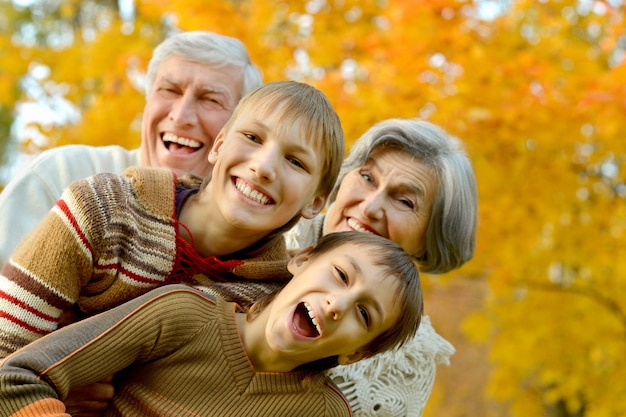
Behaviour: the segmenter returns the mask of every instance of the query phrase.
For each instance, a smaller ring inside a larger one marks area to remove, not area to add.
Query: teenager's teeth
[[[237,189],[249,198],[258,202],[265,205],[269,203],[270,199],[266,196],[259,192],[250,188],[246,183],[239,179],[238,178],[235,185]]]
[[[372,234],[371,233],[370,231],[364,228],[356,221],[352,218],[349,218],[347,222],[350,227],[356,231],[368,233]]]
[[[203,145],[199,142],[188,138],[180,137],[170,132],[168,132],[163,134],[163,141],[176,143],[180,145],[189,147],[194,148],[198,148]]]
[[[321,334],[321,329],[317,320],[315,317],[311,307],[309,304],[305,302],[304,305],[312,322],[316,329],[318,334]]]

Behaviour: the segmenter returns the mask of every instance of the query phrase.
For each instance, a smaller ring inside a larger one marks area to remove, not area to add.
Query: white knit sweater
[[[104,146],[68,145],[51,149],[42,153],[30,163],[21,169],[0,194],[0,268],[7,262],[15,248],[25,235],[37,225],[50,210],[68,185],[73,181],[104,172],[121,173],[129,167],[140,165],[139,150],[128,150],[119,146]]]

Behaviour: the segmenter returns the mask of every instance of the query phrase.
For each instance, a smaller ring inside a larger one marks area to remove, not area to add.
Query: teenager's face
[[[326,215],[324,233],[347,231],[359,231],[377,234],[396,242],[410,255],[419,256],[424,253],[427,228],[431,217],[434,200],[437,189],[437,179],[429,167],[398,150],[386,150],[373,153],[363,166],[347,173],[341,182],[336,199]]]
[[[373,249],[369,246],[358,246],[351,243],[312,258],[305,252],[293,258],[288,267],[294,276],[268,307],[269,313],[265,334],[269,347],[285,358],[304,363],[339,354],[340,364],[350,363],[362,358],[367,353],[362,349],[382,332],[390,328],[399,318],[401,311],[394,299],[398,283],[396,278],[384,275],[381,267],[372,264],[370,254]]]
[[[224,130],[218,135],[209,158],[214,167],[211,181],[207,187],[210,199],[222,219],[232,226],[243,231],[264,234],[282,226],[300,212],[306,219],[314,216],[324,207],[325,197],[317,197],[317,189],[320,182],[323,157],[318,147],[311,147],[301,131],[301,124],[297,121],[287,128],[280,123],[280,111],[275,110],[258,114],[252,108],[241,112],[228,128]]]
[[[241,70],[231,67],[216,68],[208,65],[190,61],[174,56],[162,62],[158,67],[153,85],[146,99],[142,122],[141,158],[144,165],[170,168],[182,174],[188,172],[204,176],[210,172],[211,166],[208,161],[208,155],[215,138],[232,113],[240,98],[243,82]]]

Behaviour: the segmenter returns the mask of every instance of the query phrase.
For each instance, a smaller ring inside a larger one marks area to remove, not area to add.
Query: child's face
[[[323,162],[320,150],[310,146],[302,135],[299,122],[295,122],[288,130],[280,124],[279,111],[265,112],[260,116],[249,110],[241,113],[227,131],[223,130],[216,139],[209,160],[214,166],[211,184],[212,196],[222,216],[231,224],[241,229],[266,233],[282,226],[300,212],[304,218],[313,218],[325,205],[325,197],[316,195],[321,176]]]
[[[373,339],[396,323],[401,314],[399,306],[393,301],[398,282],[396,278],[384,275],[381,267],[373,265],[370,260],[371,246],[357,246],[353,244],[347,244],[310,259],[307,251],[293,258],[288,267],[295,276],[276,297],[268,307],[269,317],[265,332],[269,346],[287,358],[304,363],[339,354],[339,364],[346,364],[359,360],[368,353],[363,350]]]

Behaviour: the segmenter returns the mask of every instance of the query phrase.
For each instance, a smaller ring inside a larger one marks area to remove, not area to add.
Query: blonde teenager
[[[282,233],[302,218],[312,218],[322,209],[339,171],[344,149],[343,133],[338,117],[324,94],[310,85],[291,81],[268,83],[243,98],[213,144],[208,159],[214,166],[212,178],[203,182],[197,177],[179,177],[171,170],[156,168],[132,168],[122,175],[101,174],[73,183],[39,226],[24,239],[0,272],[0,357],[5,355],[56,329],[62,312],[75,307],[85,316],[113,307],[161,285],[179,282],[193,284],[221,281],[230,284],[212,287],[217,294],[245,305],[282,284],[289,276],[286,266],[287,256]]]

